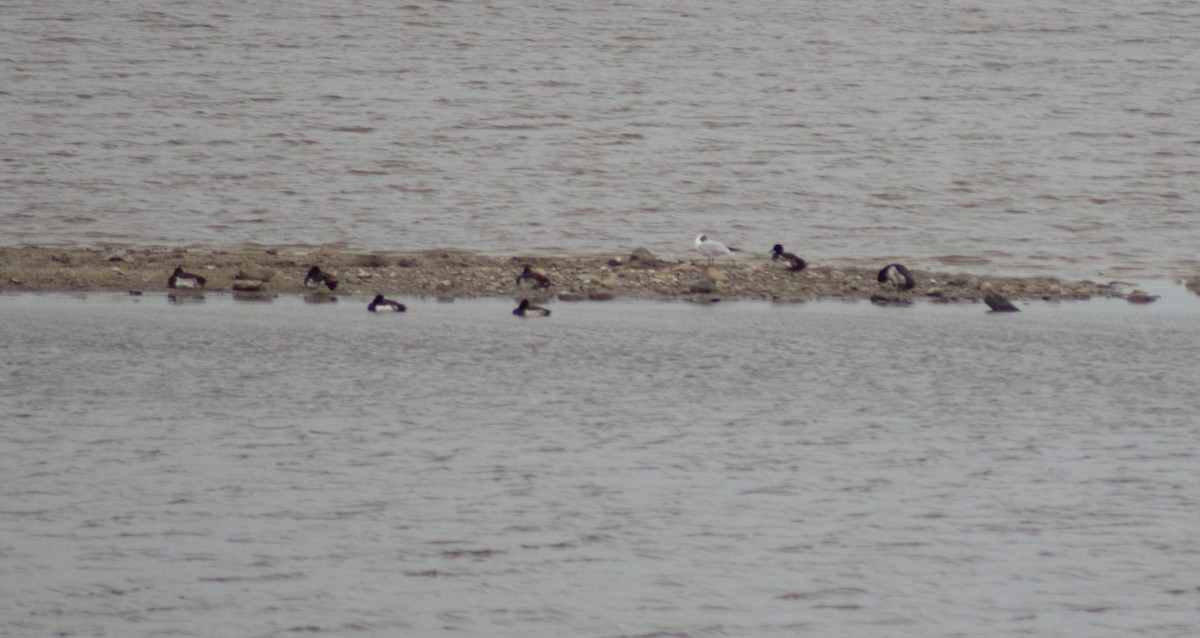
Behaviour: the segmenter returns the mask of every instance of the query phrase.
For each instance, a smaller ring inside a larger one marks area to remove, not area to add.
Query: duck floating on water
[[[513,310],[512,314],[519,317],[548,317],[552,314],[549,309],[537,306],[531,305],[529,299],[523,299],[517,308]]]
[[[377,295],[368,306],[368,312],[397,312],[401,313],[406,311],[405,305],[393,300],[386,299],[381,295]]]

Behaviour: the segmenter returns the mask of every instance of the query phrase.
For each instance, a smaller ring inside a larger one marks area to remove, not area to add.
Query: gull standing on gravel
[[[725,244],[709,239],[706,235],[702,234],[696,237],[694,244],[696,250],[708,258],[709,266],[712,266],[715,258],[719,256],[727,255],[733,252],[740,252],[742,249],[726,246]]]

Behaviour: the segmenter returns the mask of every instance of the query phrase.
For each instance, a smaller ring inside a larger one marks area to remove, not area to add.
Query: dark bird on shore
[[[984,301],[993,312],[1019,312],[1020,310],[1007,299],[995,290],[989,290],[984,297]]]
[[[406,306],[396,301],[386,299],[381,295],[377,295],[368,306],[368,311],[373,312],[406,312]]]
[[[879,283],[894,285],[898,290],[912,290],[915,286],[915,281],[909,269],[903,265],[898,263],[894,263],[886,266],[879,271],[877,278]]]
[[[807,266],[805,260],[790,252],[785,252],[781,244],[777,244],[773,246],[772,261],[783,261],[790,264],[789,271],[803,271]]]
[[[523,281],[531,281],[534,288],[549,288],[552,284],[551,280],[539,269],[536,270],[529,265],[525,265],[523,270],[516,278],[516,285],[520,286]]]
[[[549,317],[551,313],[550,309],[531,305],[528,299],[523,299],[517,308],[513,310],[512,314],[519,317]]]
[[[203,288],[206,283],[206,278],[193,273],[186,272],[178,265],[167,281],[167,287],[171,289],[196,289]]]
[[[304,284],[306,288],[317,288],[324,284],[330,292],[336,289],[338,282],[335,276],[325,272],[322,272],[318,266],[312,266],[305,277]]]

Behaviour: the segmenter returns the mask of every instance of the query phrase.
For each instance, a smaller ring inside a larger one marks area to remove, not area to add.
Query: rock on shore
[[[660,259],[643,248],[617,255],[488,257],[463,251],[383,252],[349,252],[334,248],[248,247],[232,249],[198,248],[98,247],[94,248],[19,246],[0,248],[0,291],[164,291],[167,278],[176,265],[205,276],[209,291],[233,291],[237,281],[252,279],[267,293],[305,294],[303,279],[310,266],[316,265],[339,278],[337,294],[368,295],[379,293],[414,296],[459,297],[486,296],[511,297],[516,295],[571,300],[626,298],[661,299],[707,298],[800,301],[827,299],[883,301],[903,305],[917,299],[943,303],[980,301],[990,289],[1012,299],[1061,300],[1127,296],[1115,285],[1087,281],[1065,282],[1053,277],[1005,277],[913,270],[918,286],[910,292],[880,286],[872,268],[812,266],[800,273],[774,267],[765,254],[706,269],[702,261]],[[526,264],[541,270],[554,284],[531,293],[527,286],[519,289],[515,279]]]

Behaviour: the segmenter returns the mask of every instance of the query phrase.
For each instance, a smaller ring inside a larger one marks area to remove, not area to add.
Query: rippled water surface
[[[222,295],[195,298],[0,295],[0,449],[0,635],[275,635],[682,636],[1188,636],[1200,633],[1200,475],[1195,356],[1200,344],[1200,300],[1183,294],[1147,308],[1115,302],[1027,305],[1019,315],[992,315],[978,305],[893,309],[861,304],[556,303],[551,319],[517,320],[504,301],[411,302],[405,316],[371,316],[360,298],[313,306],[293,297],[246,304]]]
[[[761,252],[779,241],[812,260],[903,258],[920,265],[1063,273],[1171,275],[1196,271],[1200,236],[1200,8],[1185,0],[948,2],[583,2],[315,2],[302,0],[80,3],[9,0],[0,3],[0,218],[7,242],[263,243],[338,244],[388,249],[461,248],[483,252],[625,252],[641,244],[661,254],[682,254],[698,230]]]

